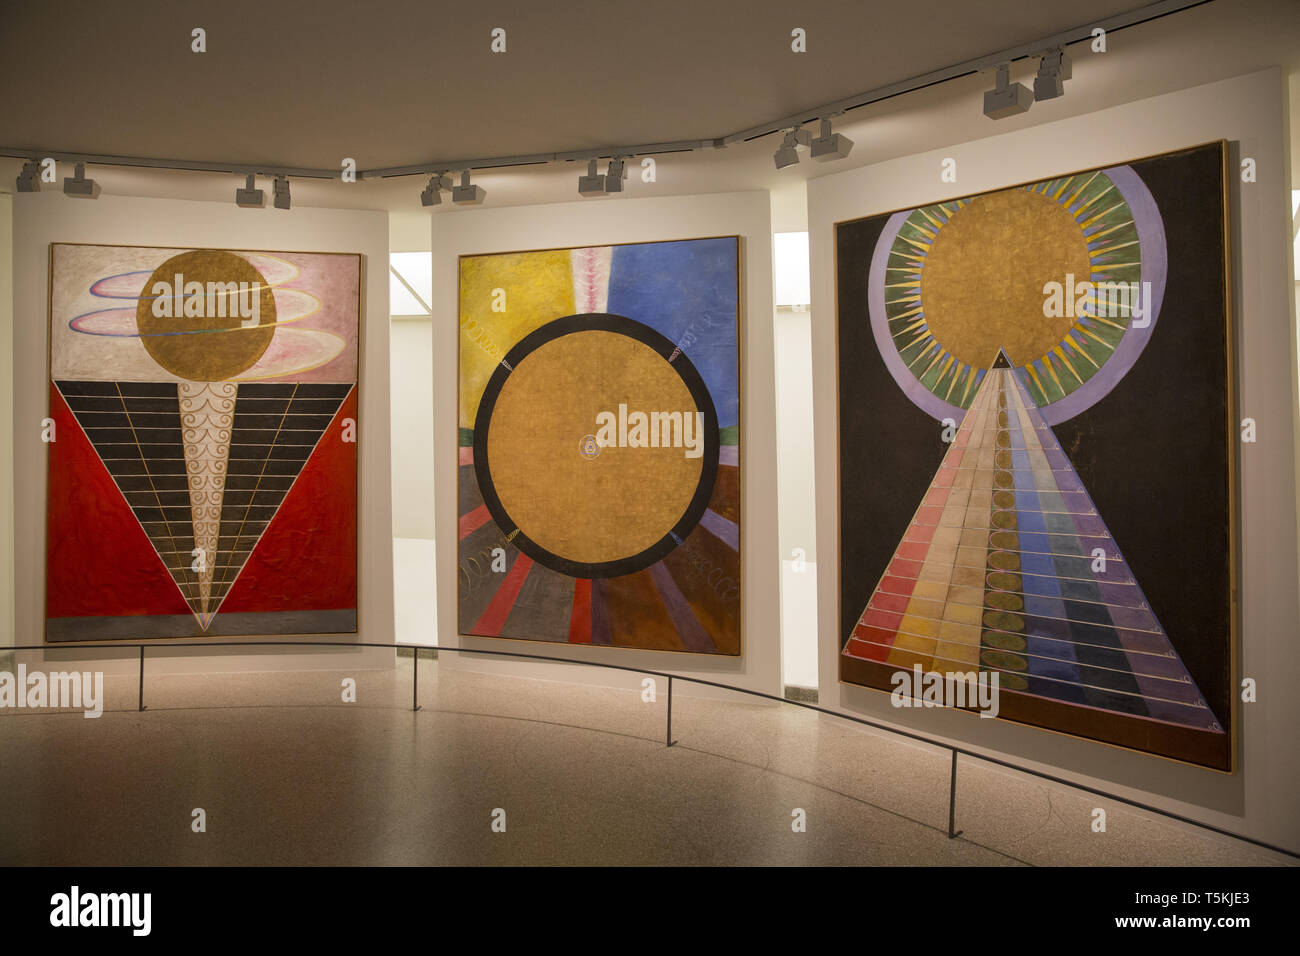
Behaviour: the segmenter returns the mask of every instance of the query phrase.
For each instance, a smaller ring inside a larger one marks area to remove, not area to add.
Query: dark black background
[[[1133,368],[1103,400],[1053,429],[1169,637],[1220,723],[1230,730],[1230,526],[1227,482],[1231,458],[1226,352],[1222,146],[1217,144],[1131,163],[1158,204],[1166,233],[1169,267],[1163,302],[1152,337]],[[837,229],[841,531],[840,638],[846,641],[930,483],[945,452],[940,425],[910,402],[893,380],[878,353],[871,330],[867,296],[870,261],[888,214],[842,224]]]

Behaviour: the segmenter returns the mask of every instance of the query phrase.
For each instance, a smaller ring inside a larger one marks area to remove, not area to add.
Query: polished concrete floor
[[[108,677],[106,714],[94,721],[75,713],[0,711],[0,864],[379,864],[550,864],[1079,865],[1142,864],[1235,865],[1290,863],[1287,857],[965,758],[959,765],[958,839],[947,839],[949,754],[797,708],[763,702],[674,698],[674,747],[664,747],[664,702],[645,703],[632,691],[468,673],[420,660],[421,712],[411,708],[411,657],[392,671],[149,676],[145,712],[137,713],[135,677]],[[1095,805],[1108,806],[1108,832],[1092,833],[1089,814]],[[342,703],[340,685],[345,675],[357,678],[357,702]],[[194,809],[206,811],[206,833],[192,832]],[[796,808],[806,812],[806,833],[791,830]],[[496,810],[504,810],[505,833],[492,830]]]

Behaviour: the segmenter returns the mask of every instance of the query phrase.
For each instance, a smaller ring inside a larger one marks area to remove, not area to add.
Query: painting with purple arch
[[[876,240],[864,293],[874,343],[885,369],[908,400],[933,420],[949,444],[928,488],[916,488],[916,511],[841,649],[841,679],[884,689],[898,671],[997,674],[1006,717],[1198,762],[1215,763],[1203,754],[1225,752],[1225,731],[1166,633],[1110,529],[1053,430],[1111,394],[1140,359],[1161,319],[1169,265],[1165,224],[1150,190],[1132,166],[1119,165],[889,214]]]

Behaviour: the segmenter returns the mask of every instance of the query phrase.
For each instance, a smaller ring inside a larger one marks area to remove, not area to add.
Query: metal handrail
[[[643,667],[513,651],[390,642],[303,640],[208,641],[138,642],[88,643],[76,642],[0,647],[0,652],[41,650],[138,648],[139,652],[139,711],[143,711],[145,647],[274,647],[291,646],[412,649],[414,653],[413,711],[418,711],[418,663],[420,650],[487,655],[597,667],[664,678],[668,680],[666,746],[676,743],[671,734],[673,680],[679,680],[800,707],[952,752],[948,835],[951,840],[965,831],[955,830],[955,811],[957,755],[961,755],[1065,786],[1200,828],[1300,860],[1300,853],[1274,844],[1104,790],[1076,782],[1006,760],[956,746],[919,733],[904,730],[876,721],[813,704],[703,678],[672,674]]]

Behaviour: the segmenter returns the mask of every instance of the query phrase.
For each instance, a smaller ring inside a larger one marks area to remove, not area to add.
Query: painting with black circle
[[[47,489],[46,636],[48,642],[206,636],[353,633],[357,631],[357,473],[360,259],[359,255],[58,244],[50,252],[50,376]]]
[[[739,238],[726,237],[460,257],[460,375],[458,612],[460,633],[478,636],[729,655],[740,654]]]
[[[1233,769],[1235,592],[1234,417],[1227,273],[1225,143],[1214,144],[836,224],[839,408],[841,681],[920,698],[917,675],[967,675],[998,687],[997,716],[1226,771]]]

